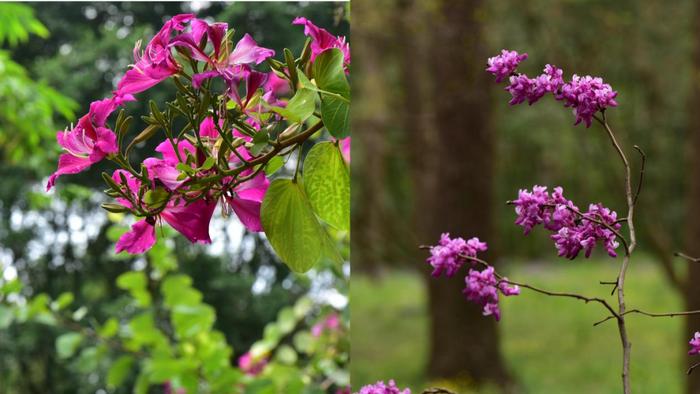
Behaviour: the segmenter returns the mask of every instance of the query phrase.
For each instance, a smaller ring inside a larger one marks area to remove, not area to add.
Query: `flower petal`
[[[118,241],[116,245],[115,252],[118,253],[125,251],[131,254],[140,254],[145,252],[151,248],[156,242],[154,225],[150,224],[144,219],[137,222],[131,226],[131,230],[123,234]]]

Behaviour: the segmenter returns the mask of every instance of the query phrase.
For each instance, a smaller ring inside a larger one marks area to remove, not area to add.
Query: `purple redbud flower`
[[[552,193],[548,193],[546,187],[534,185],[532,191],[520,189],[518,199],[512,201],[517,215],[515,223],[524,228],[525,236],[537,225],[542,224],[545,229],[554,232],[550,237],[554,242],[559,256],[574,259],[582,249],[588,258],[599,240],[612,258],[617,256],[615,250],[619,245],[616,239],[615,231],[619,230],[621,226],[617,221],[617,213],[599,204],[590,204],[588,212],[578,215],[579,210],[573,202],[565,197],[561,187],[556,187]]]
[[[689,355],[695,355],[700,353],[700,332],[696,332],[693,337],[689,342],[691,348],[688,352]]]
[[[390,380],[388,384],[386,384],[382,381],[378,381],[377,383],[365,386],[360,389],[359,393],[354,394],[411,394],[411,390],[407,388],[402,390],[397,387],[394,380]]]
[[[555,96],[559,100],[563,100],[565,106],[573,108],[576,119],[575,125],[583,121],[588,128],[591,125],[593,116],[598,112],[610,107],[618,106],[615,100],[617,92],[612,90],[611,86],[603,82],[602,78],[587,76],[581,77],[577,75],[573,75],[572,80],[561,87],[561,92]]]
[[[517,105],[527,100],[530,104],[534,103],[533,99],[533,90],[535,87],[535,81],[531,79],[525,74],[522,74],[510,77],[510,85],[505,88],[511,95],[512,97],[508,104],[513,105]]]
[[[465,278],[466,286],[463,292],[467,299],[483,307],[483,316],[493,315],[497,322],[500,320],[500,311],[498,303],[499,299],[498,291],[500,290],[505,296],[519,295],[519,286],[509,286],[505,277],[500,283],[496,276],[493,266],[488,266],[485,270],[479,271],[475,269],[470,269],[468,274]]]
[[[496,77],[496,83],[500,82],[511,75],[516,69],[520,62],[524,61],[529,56],[525,53],[521,54],[515,51],[511,51],[503,49],[500,55],[492,57],[487,60],[488,66],[485,70],[491,73]]]
[[[533,85],[528,98],[529,105],[537,101],[547,93],[556,93],[564,83],[563,80],[563,71],[557,67],[547,64],[544,69],[543,74],[540,75],[531,80]]]
[[[449,233],[443,233],[438,245],[431,247],[430,252],[431,256],[426,260],[434,269],[432,273],[433,277],[439,277],[444,271],[447,277],[451,277],[459,270],[466,260],[463,256],[476,257],[478,252],[482,252],[487,250],[487,244],[475,237],[466,241],[460,237],[452,239],[449,237]]]

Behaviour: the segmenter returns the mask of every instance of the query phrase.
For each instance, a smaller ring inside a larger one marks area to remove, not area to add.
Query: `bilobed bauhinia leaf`
[[[332,142],[322,142],[315,145],[306,156],[304,163],[304,187],[310,202],[316,214],[327,223],[340,230],[349,230],[350,224],[350,181],[348,168],[336,144]]]
[[[332,135],[337,138],[344,138],[350,135],[349,119],[350,103],[350,87],[346,77],[343,65],[344,57],[343,53],[339,49],[336,48],[323,51],[314,61],[314,77],[321,96],[321,116],[325,126]]]
[[[261,209],[261,221],[267,237],[276,253],[293,271],[302,273],[307,271],[324,258],[340,261],[340,256],[329,236],[317,218],[301,184],[301,178],[296,181],[289,179],[276,179],[271,184],[266,193]]]

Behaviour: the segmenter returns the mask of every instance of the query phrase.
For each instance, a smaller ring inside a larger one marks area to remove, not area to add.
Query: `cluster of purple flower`
[[[496,82],[500,82],[515,72],[519,63],[527,59],[528,55],[526,54],[520,54],[515,51],[511,51],[503,49],[500,55],[489,58],[487,62],[489,66],[486,70],[496,75]]]
[[[583,213],[569,200],[564,197],[562,187],[556,187],[550,195],[546,187],[534,185],[532,191],[520,190],[518,198],[511,202],[515,207],[517,217],[515,223],[523,228],[526,235],[537,225],[542,224],[545,229],[554,232],[550,237],[554,240],[559,256],[574,259],[582,249],[588,258],[599,240],[612,258],[617,256],[615,249],[619,246],[615,233],[621,226],[617,219],[617,213],[599,204],[590,204],[587,212]]]
[[[482,271],[470,269],[467,277],[465,278],[466,286],[463,292],[467,299],[483,307],[483,316],[493,315],[497,322],[500,320],[500,311],[498,303],[499,298],[498,289],[505,296],[519,295],[520,291],[518,285],[509,286],[506,278],[499,280],[496,275],[494,268],[489,266]]]
[[[385,384],[382,380],[374,384],[364,386],[360,389],[359,393],[354,394],[411,394],[411,390],[408,388],[402,390],[398,388],[393,380],[390,380],[388,384]]]
[[[475,237],[466,241],[462,238],[457,238],[451,239],[448,233],[443,233],[438,245],[431,247],[431,256],[426,260],[434,269],[431,276],[438,277],[444,272],[447,277],[452,277],[461,267],[467,259],[465,256],[476,257],[477,252],[482,252],[487,250],[487,244]]]
[[[688,353],[689,355],[693,355],[700,354],[700,332],[696,332],[693,337],[689,342],[691,348]]]
[[[576,118],[575,125],[583,122],[589,127],[595,114],[607,108],[617,106],[616,98],[617,92],[613,90],[609,84],[603,82],[602,78],[587,76],[582,77],[574,74],[570,82],[564,82],[562,70],[550,64],[546,65],[542,74],[532,79],[525,74],[515,73],[517,66],[527,58],[527,54],[519,54],[515,51],[502,50],[500,55],[489,58],[487,71],[495,75],[497,83],[508,77],[511,84],[505,88],[512,96],[509,104],[514,105],[527,101],[531,105],[548,93],[552,93],[556,100],[564,101],[564,106],[573,108]]]
[[[447,277],[452,277],[468,259],[472,262],[472,266],[476,266],[476,256],[478,252],[483,252],[487,250],[487,244],[474,237],[467,241],[459,237],[452,239],[448,233],[443,233],[438,245],[431,247],[427,261],[434,269],[432,275],[437,278],[444,272]],[[469,269],[468,274],[465,278],[466,286],[463,292],[467,299],[483,307],[484,316],[493,315],[496,320],[500,320],[500,310],[498,305],[499,297],[499,290],[503,295],[508,296],[520,294],[518,286],[508,286],[507,278],[500,279],[496,274],[494,268],[487,265],[485,269],[481,271],[473,268]]]

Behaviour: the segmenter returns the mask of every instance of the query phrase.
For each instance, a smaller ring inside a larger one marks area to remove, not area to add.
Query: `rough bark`
[[[689,135],[691,148],[690,155],[690,167],[687,173],[689,186],[687,209],[686,253],[692,256],[700,256],[700,153],[700,114],[696,109],[700,104],[700,24],[694,23],[694,30],[694,51],[693,90],[689,104]],[[700,286],[692,284],[700,283],[700,264],[693,264],[689,266],[684,295],[685,309],[690,310],[700,309]],[[700,330],[700,315],[693,315],[685,317],[685,327],[683,339],[685,348],[687,339],[695,332]],[[686,392],[691,394],[700,392],[700,374],[696,372],[687,376]],[[700,5],[696,5],[695,21],[700,21]],[[690,357],[686,357],[686,362],[689,367],[698,361]]]
[[[386,54],[390,43],[385,35],[386,9],[369,1],[359,1],[353,4],[352,50],[353,60],[353,98],[352,123],[353,127],[352,176],[352,202],[352,238],[353,270],[376,273],[380,266],[387,258],[388,225],[391,221],[386,210],[386,196],[388,143],[387,136],[390,123],[389,99],[388,94],[391,90],[385,75]]]
[[[490,110],[489,92],[493,89],[484,70],[485,51],[482,45],[482,33],[477,14],[481,5],[479,1],[442,1],[434,3],[430,9],[418,10],[424,4],[407,0],[402,3],[409,10],[404,28],[404,73],[406,126],[412,139],[416,200],[416,233],[418,244],[434,244],[442,232],[465,237],[477,236],[488,242],[494,241],[493,206],[494,138],[489,126]],[[494,319],[483,317],[479,307],[465,301],[461,292],[464,287],[464,276],[437,280],[425,275],[429,293],[430,335],[429,375],[434,378],[455,378],[479,384],[488,382],[506,386],[509,380],[500,352],[499,336]],[[492,262],[495,256],[491,253],[485,256]],[[428,21],[426,27],[421,29],[421,21]]]

